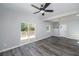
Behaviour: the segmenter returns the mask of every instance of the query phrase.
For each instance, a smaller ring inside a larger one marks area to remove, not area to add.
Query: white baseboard
[[[8,48],[1,50],[0,49],[0,53],[3,52],[16,48],[27,44],[35,42],[46,38],[50,37],[52,36],[47,36],[49,37],[38,38],[40,39],[34,39],[33,41],[33,39],[29,41],[26,41],[16,46],[10,47],[12,48]],[[74,38],[66,37],[65,38],[73,39]],[[59,37],[64,37],[62,36],[56,36]],[[73,40],[77,40],[79,39],[75,39]]]
[[[3,52],[16,48],[27,44],[35,42],[43,39],[47,38],[49,37],[45,37],[38,39],[33,39],[35,40],[31,39],[33,40],[23,42],[20,44],[19,45],[8,48],[1,50],[0,49],[0,53]]]

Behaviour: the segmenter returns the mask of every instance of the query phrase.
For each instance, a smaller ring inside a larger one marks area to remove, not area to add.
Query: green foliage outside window
[[[26,31],[27,33],[28,29],[30,31],[34,31],[35,29],[33,25],[32,24],[22,23],[21,24],[21,31]]]
[[[21,23],[21,31],[26,31],[27,33],[28,29],[28,24],[24,23]]]

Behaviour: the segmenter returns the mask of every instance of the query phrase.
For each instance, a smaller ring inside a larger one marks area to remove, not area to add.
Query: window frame
[[[22,37],[22,31],[20,29],[21,34],[20,32],[20,37],[21,41],[27,40],[28,39],[32,39],[30,35],[29,37],[30,33],[28,32],[30,32],[29,28],[30,30],[30,23],[34,28],[34,34],[33,32],[34,36],[33,38],[36,38],[36,25],[32,23],[22,22],[21,25],[22,23],[27,24],[27,28],[28,26],[27,31],[27,35],[26,33],[27,37],[28,38],[24,39]],[[22,28],[21,26],[20,28]]]

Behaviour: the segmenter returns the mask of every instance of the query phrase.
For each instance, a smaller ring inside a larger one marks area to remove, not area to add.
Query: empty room
[[[79,56],[79,3],[0,3],[0,56]]]

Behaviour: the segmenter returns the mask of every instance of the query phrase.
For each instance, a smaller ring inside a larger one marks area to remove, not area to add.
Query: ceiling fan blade
[[[45,12],[53,12],[53,10],[45,10]]]
[[[43,16],[46,14],[42,13]]]
[[[51,3],[46,3],[43,8],[45,10],[50,4]]]
[[[41,11],[37,11],[37,12],[32,13],[35,14],[36,14],[40,12]]]
[[[34,5],[30,5],[33,7],[39,10],[40,10],[40,8]]]

